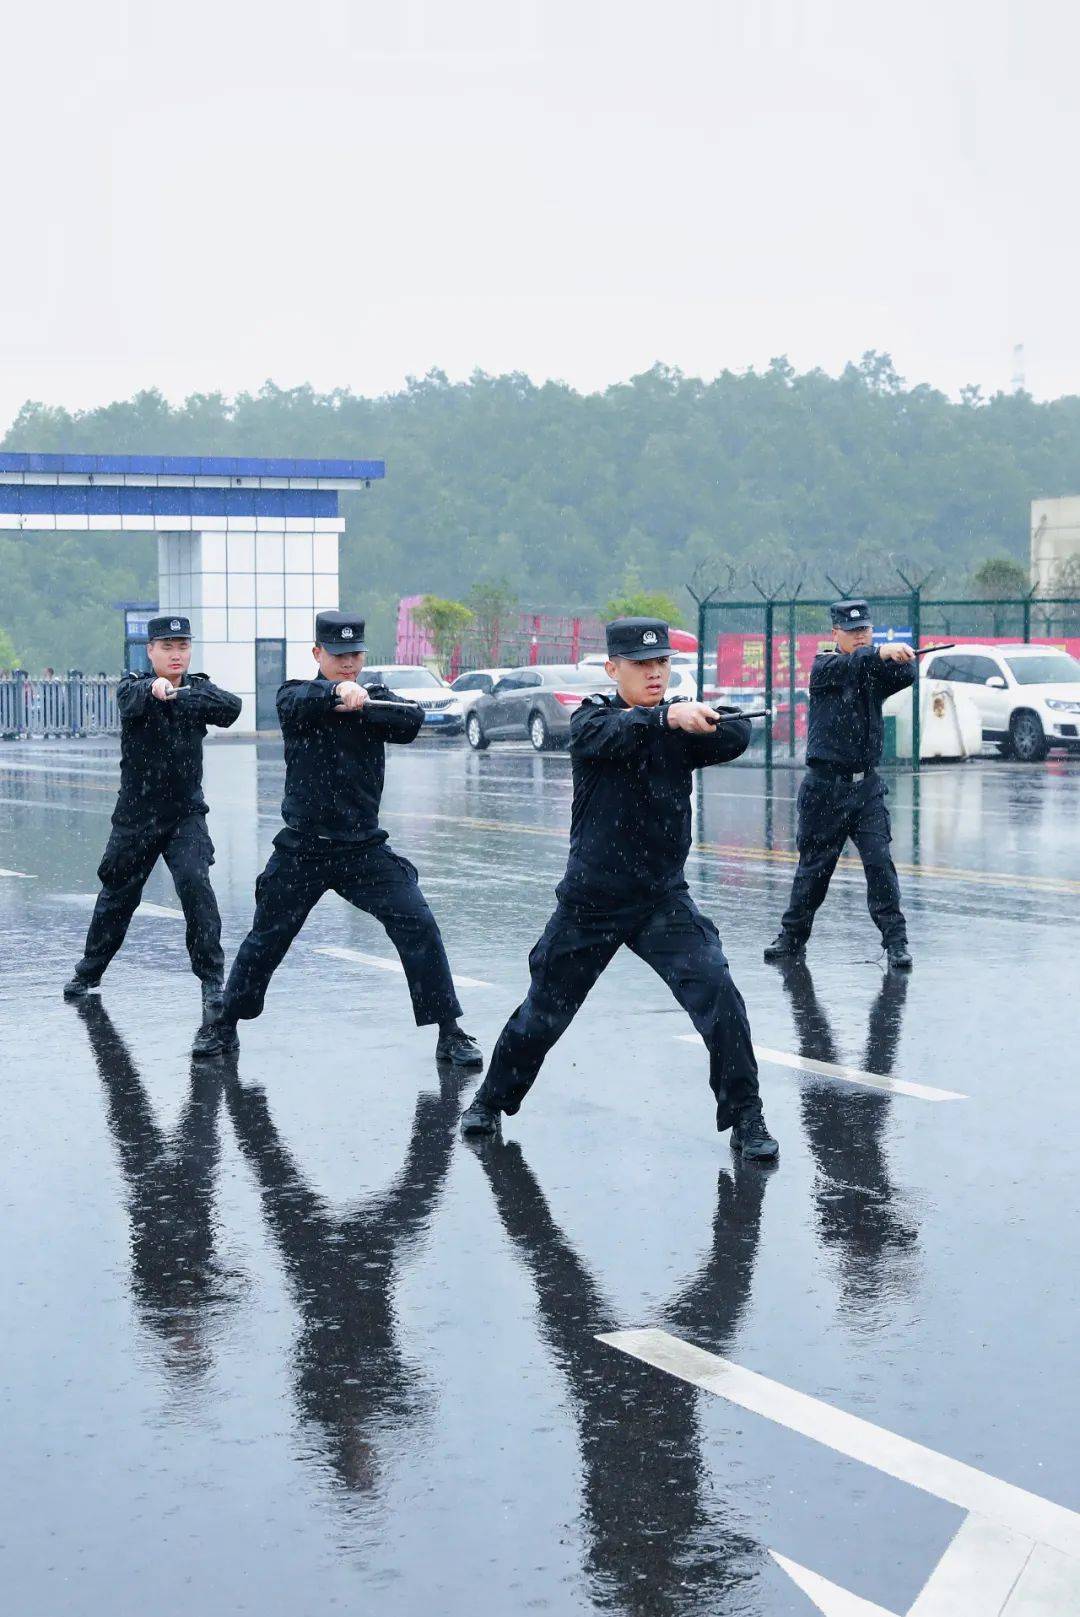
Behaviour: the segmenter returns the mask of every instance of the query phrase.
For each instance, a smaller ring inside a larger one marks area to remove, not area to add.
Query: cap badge
[[[343,639],[349,639],[353,638],[354,632],[352,626],[343,626],[340,631],[341,637]]]
[[[170,622],[170,631],[180,631],[182,627],[180,619],[173,618]]]
[[[849,618],[857,618],[860,614],[860,610],[856,607],[854,607],[849,610]]]
[[[642,643],[645,645],[655,645],[658,641],[658,637],[656,632],[650,629],[645,631],[642,636]]]

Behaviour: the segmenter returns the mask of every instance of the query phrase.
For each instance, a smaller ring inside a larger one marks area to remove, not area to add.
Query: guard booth
[[[118,603],[124,615],[124,671],[130,673],[149,672],[150,666],[147,650],[147,632],[149,619],[156,614],[158,609],[156,603]]]
[[[341,491],[365,489],[386,474],[384,461],[237,457],[79,455],[0,452],[0,530],[41,533],[105,531],[122,544],[127,534],[152,532],[158,537],[158,612],[183,614],[192,621],[193,665],[242,698],[239,731],[277,726],[273,697],[282,679],[310,673],[315,613],[338,608],[338,542],[345,525],[337,506]]]

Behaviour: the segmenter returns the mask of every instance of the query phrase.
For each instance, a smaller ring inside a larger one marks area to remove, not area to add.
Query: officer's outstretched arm
[[[151,692],[152,682],[151,678],[129,674],[120,680],[116,690],[117,708],[122,720],[139,719],[146,716],[153,698]]]
[[[224,728],[231,726],[239,716],[242,708],[241,699],[233,693],[216,686],[205,675],[198,675],[193,678],[187,703],[188,709],[203,722]]]
[[[858,677],[859,673],[868,667],[875,668],[881,665],[876,646],[865,646],[847,654],[834,651],[820,653],[815,657],[812,667],[809,688],[810,692],[841,689],[850,680]]]
[[[915,682],[917,665],[914,658],[899,660],[892,656],[886,657],[879,655],[876,660],[875,679],[879,687],[886,693],[893,693],[911,686]]]
[[[618,759],[632,756],[644,745],[649,736],[666,729],[665,709],[662,705],[651,708],[617,708],[592,703],[587,699],[571,718],[570,749],[572,755],[581,758],[604,759]]]
[[[276,702],[280,725],[283,732],[290,730],[294,731],[324,722],[334,716],[338,707],[334,685],[325,680],[288,681],[278,689]]]
[[[407,700],[383,685],[367,686],[367,693],[370,700],[384,705],[372,708],[366,705],[361,711],[365,727],[389,743],[406,744],[412,742],[423,727],[424,713],[419,704]]]
[[[707,735],[683,734],[679,736],[686,760],[693,769],[732,761],[742,755],[751,743],[752,727],[749,719],[725,718],[725,722],[716,725],[712,733]],[[737,714],[738,709],[727,708],[716,710],[726,714]]]

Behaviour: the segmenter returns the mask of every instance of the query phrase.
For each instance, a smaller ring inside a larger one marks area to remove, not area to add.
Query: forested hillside
[[[1030,498],[1080,491],[1080,398],[1039,404],[1023,393],[984,400],[972,389],[956,404],[928,386],[905,386],[886,356],[870,354],[836,378],[817,371],[799,375],[782,359],[761,373],[724,374],[709,384],[661,366],[601,393],[582,395],[559,383],[536,385],[517,374],[451,383],[437,371],[384,398],[266,386],[253,396],[194,395],[174,409],[155,391],[84,413],[27,403],[3,443],[12,449],[380,456],[389,462],[386,482],[344,501],[349,528],[343,545],[343,601],[368,606],[380,644],[386,646],[392,605],[400,593],[427,592],[459,598],[478,580],[506,578],[528,606],[593,609],[629,577],[677,595],[699,561],[718,552],[742,564],[807,570],[807,582],[817,591],[823,567],[871,572],[891,553],[939,570],[942,582],[959,587],[988,555],[1026,560]],[[0,535],[0,620],[24,664],[116,668],[120,654],[118,600],[156,594],[155,543],[150,537]]]

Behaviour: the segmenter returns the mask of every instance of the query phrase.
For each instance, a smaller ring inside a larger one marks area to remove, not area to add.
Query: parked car
[[[460,698],[455,695],[450,686],[427,668],[422,666],[391,665],[364,668],[358,677],[364,685],[383,684],[396,694],[420,704],[425,709],[423,731],[450,735],[460,734],[464,726],[464,712]]]
[[[511,672],[510,668],[495,668],[469,671],[458,676],[451,684],[450,688],[455,692],[466,714],[481,696],[490,692],[497,680]]]
[[[538,666],[513,669],[497,681],[490,692],[479,697],[466,717],[466,737],[474,750],[483,750],[494,740],[528,739],[537,751],[545,751],[565,744],[568,739],[571,715],[591,691],[614,689],[603,670],[565,665]]]
[[[1002,754],[1026,762],[1043,760],[1051,747],[1080,751],[1080,662],[1060,648],[1019,643],[1014,645],[966,644],[932,656],[922,670],[925,677],[962,685],[979,710],[984,741],[996,744]]]

